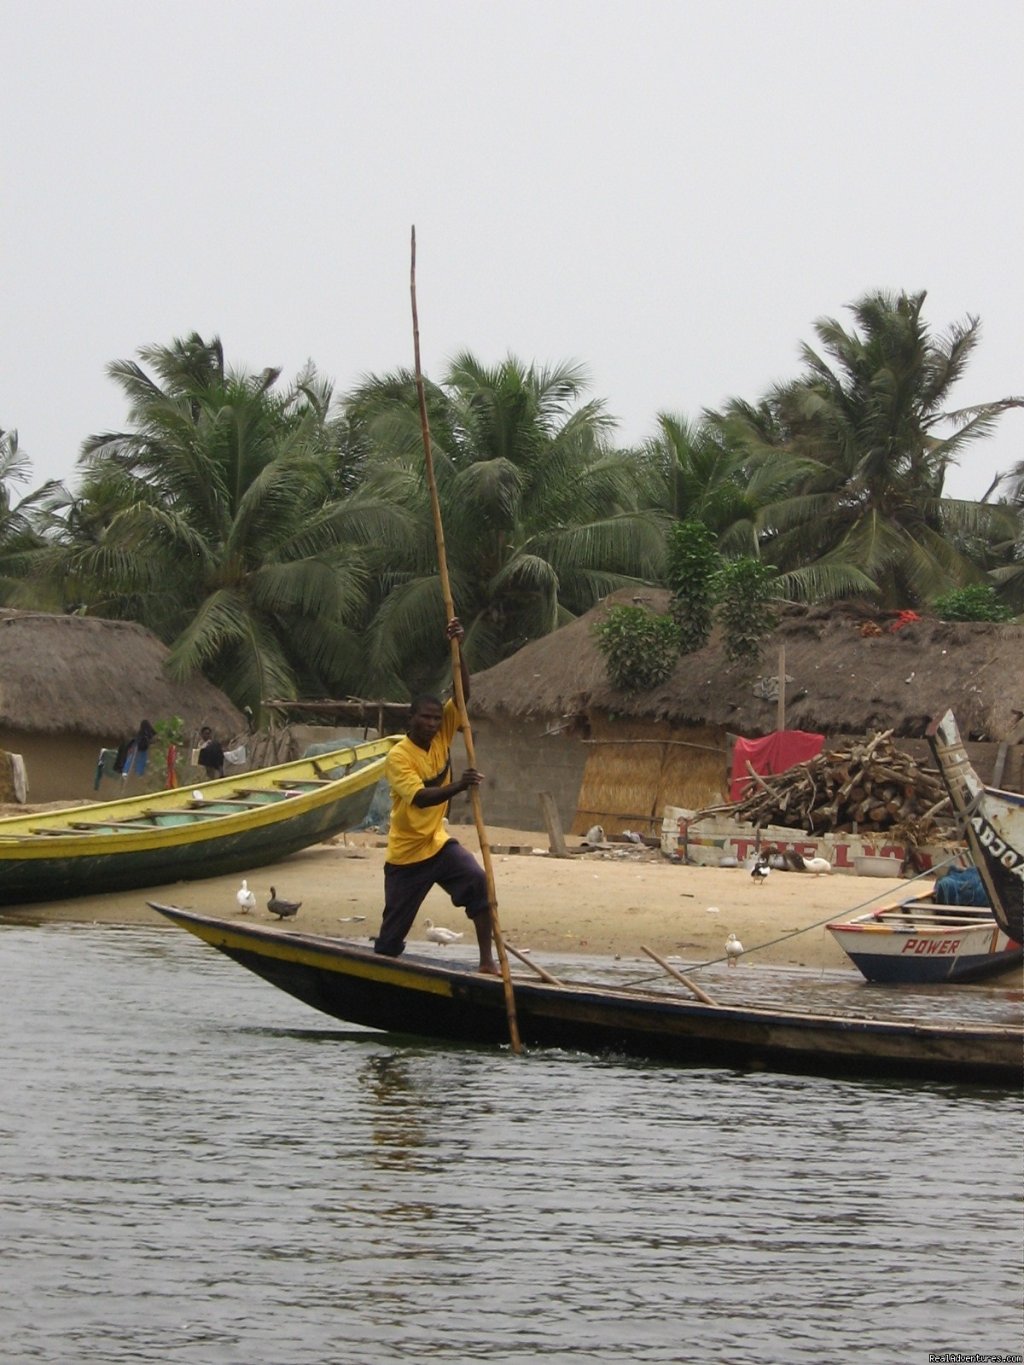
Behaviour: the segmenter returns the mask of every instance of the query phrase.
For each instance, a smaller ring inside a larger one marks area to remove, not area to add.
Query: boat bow
[[[927,735],[938,766],[946,784],[954,808],[963,821],[966,839],[989,896],[994,916],[1001,929],[1018,944],[1024,941],[1024,796],[983,785],[970,761],[951,710],[929,726]]]

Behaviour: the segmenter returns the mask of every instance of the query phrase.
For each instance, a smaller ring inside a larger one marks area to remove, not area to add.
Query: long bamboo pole
[[[451,620],[456,614],[449,580],[442,517],[434,472],[429,424],[421,366],[416,284],[416,236],[414,225],[411,232],[411,257],[410,286],[414,342],[415,376],[427,477],[433,515],[439,572],[447,619]],[[470,791],[473,812],[487,883],[491,929],[501,968],[511,1046],[514,1054],[522,1051],[509,961],[497,914],[497,902],[490,846],[484,821],[479,786],[471,786]],[[469,766],[476,768],[475,752],[462,681],[461,652],[458,639],[451,639],[451,648],[454,690]]]

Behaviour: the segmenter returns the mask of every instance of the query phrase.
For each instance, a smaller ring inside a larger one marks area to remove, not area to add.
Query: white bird
[[[461,940],[464,936],[462,932],[457,932],[442,926],[436,926],[429,918],[424,920],[426,931],[426,939],[444,946]]]
[[[803,858],[804,870],[819,875],[826,873],[830,874],[833,870],[832,864],[830,860],[823,857],[816,856],[809,858]]]
[[[255,908],[256,904],[256,898],[254,894],[248,887],[247,880],[243,879],[240,890],[236,893],[236,900],[242,913],[247,913]]]
[[[585,842],[592,845],[603,844],[605,841],[605,832],[603,828],[600,824],[596,824],[589,828],[585,837]]]
[[[734,933],[730,933],[725,946],[725,950],[728,957],[728,966],[735,967],[738,958],[744,951],[742,944]]]

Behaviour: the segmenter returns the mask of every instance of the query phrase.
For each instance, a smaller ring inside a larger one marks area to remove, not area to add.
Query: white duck
[[[431,919],[427,918],[423,921],[426,929],[426,939],[444,946],[461,940],[464,936],[462,932],[457,932],[442,926],[435,925]]]
[[[833,872],[833,867],[831,861],[825,857],[816,856],[803,859],[804,870],[819,875]]]
[[[256,904],[256,899],[255,895],[248,887],[247,880],[243,879],[241,886],[236,895],[236,901],[242,913],[247,913],[255,908]]]
[[[728,959],[728,966],[735,967],[738,957],[743,954],[744,950],[742,944],[735,933],[730,933],[726,942],[725,949]]]

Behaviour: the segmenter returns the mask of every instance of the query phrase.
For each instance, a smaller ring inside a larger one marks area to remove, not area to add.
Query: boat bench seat
[[[211,798],[202,800],[195,800],[189,810],[200,811],[207,806],[226,807],[224,806],[247,810],[257,809],[263,802],[258,801],[224,798]]]
[[[55,830],[40,830],[41,833],[64,833],[100,829],[125,829],[134,831],[151,829],[150,825],[143,823],[146,817],[141,816],[131,822],[114,820],[90,822],[82,821],[71,822],[68,828],[59,831]]]
[[[287,781],[283,779],[276,779],[274,786],[289,790],[312,789],[326,785],[333,785],[333,780],[322,778],[306,778],[293,781]]]
[[[198,820],[203,819],[208,820],[218,818],[217,812],[187,807],[151,809],[144,812],[144,817],[155,821],[162,817],[167,817],[171,816],[192,818]]]

